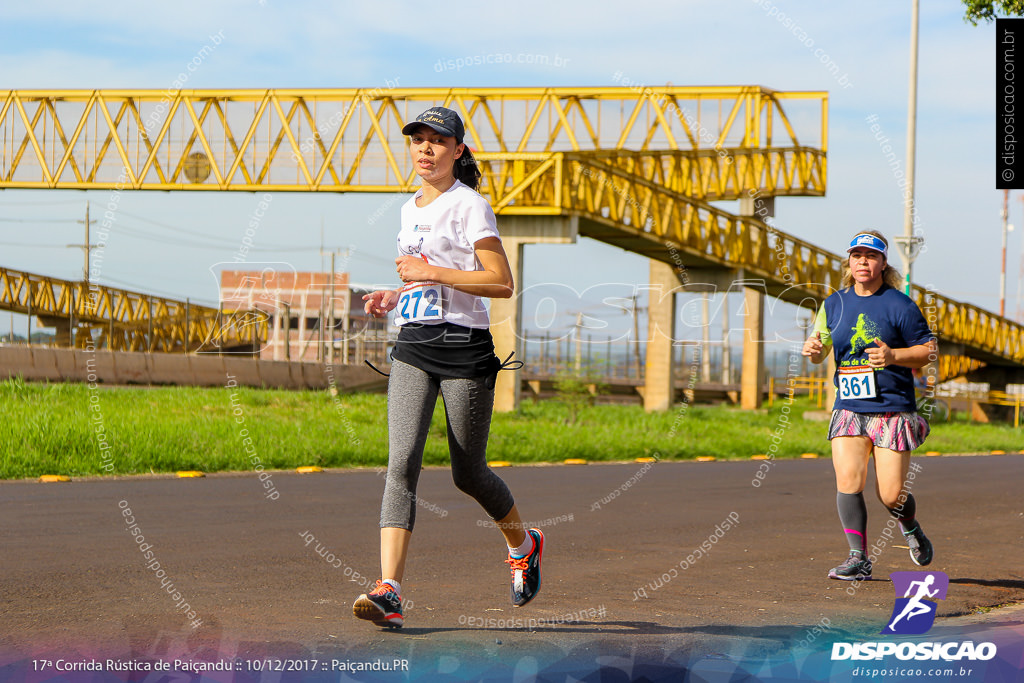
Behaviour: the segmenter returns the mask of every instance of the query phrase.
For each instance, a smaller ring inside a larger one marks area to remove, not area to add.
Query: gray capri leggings
[[[446,409],[448,438],[453,479],[456,487],[476,499],[492,519],[501,519],[508,515],[515,502],[506,484],[486,464],[486,449],[494,397],[493,384],[488,377],[470,379],[456,378],[437,378],[411,365],[395,360],[392,365],[388,388],[389,459],[379,526],[413,530],[416,513],[416,489],[422,464],[423,452],[439,390]]]

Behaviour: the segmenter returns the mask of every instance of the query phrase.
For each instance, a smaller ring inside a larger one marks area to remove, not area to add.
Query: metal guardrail
[[[975,390],[959,391],[948,388],[938,388],[935,393],[935,397],[951,400],[964,400],[992,405],[1014,407],[1014,428],[1019,427],[1021,423],[1021,413],[1024,406],[1024,393],[1010,393],[1003,391],[979,391]]]
[[[785,387],[786,393],[791,395],[798,390],[807,390],[811,398],[816,400],[817,408],[823,408],[827,381],[825,378],[813,377],[792,377],[777,382],[775,377],[769,377],[768,386],[769,406],[774,405],[777,390],[780,386]]]

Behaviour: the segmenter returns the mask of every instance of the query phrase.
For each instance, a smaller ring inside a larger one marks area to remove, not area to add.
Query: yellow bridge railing
[[[416,179],[401,131],[403,125],[429,106],[442,105],[458,110],[466,122],[466,141],[475,151],[493,153],[617,150],[681,150],[695,153],[690,186],[716,188],[726,197],[732,175],[749,173],[752,167],[778,165],[771,152],[756,160],[751,151],[811,147],[822,159],[816,170],[800,165],[802,174],[816,173],[818,178],[800,177],[787,180],[795,188],[813,185],[816,194],[825,192],[824,157],[827,146],[827,93],[783,93],[756,86],[718,87],[663,87],[634,89],[622,87],[558,88],[243,90],[158,91],[154,90],[0,90],[0,187],[32,188],[372,192],[404,192],[412,189]],[[732,168],[724,148],[741,148],[748,151]],[[763,187],[777,195],[791,192],[786,183]],[[793,121],[783,105],[801,110]]]

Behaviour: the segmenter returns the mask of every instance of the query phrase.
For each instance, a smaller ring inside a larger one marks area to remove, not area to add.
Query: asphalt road
[[[352,618],[351,607],[366,581],[378,578],[378,516],[383,477],[373,471],[338,471],[309,475],[273,471],[270,490],[252,473],[191,479],[156,477],[81,480],[62,484],[0,482],[0,651],[7,661],[39,657],[238,658],[250,661],[261,657],[404,658],[411,667],[438,673],[488,670],[496,657],[525,671],[576,659],[695,656],[772,656],[828,639],[878,633],[894,605],[889,571],[916,570],[898,536],[875,553],[875,580],[854,585],[826,579],[827,570],[845,558],[845,541],[836,515],[831,463],[823,459],[770,463],[759,488],[752,485],[760,462],[673,463],[501,468],[526,520],[541,524],[547,538],[541,595],[526,608],[511,608],[503,541],[473,501],[453,488],[447,468],[428,468],[421,477],[418,521],[403,589],[408,605],[405,628],[392,632]],[[936,622],[1024,599],[1024,515],[1020,456],[920,457],[913,485],[921,521],[937,550],[932,568],[949,574],[951,585]],[[878,500],[869,496],[869,540],[878,545],[888,517]],[[1021,623],[1020,612],[992,611],[990,623]]]

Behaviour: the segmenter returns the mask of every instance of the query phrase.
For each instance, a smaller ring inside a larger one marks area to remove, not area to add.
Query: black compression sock
[[[911,532],[916,528],[916,502],[912,494],[908,493],[905,502],[901,505],[894,508],[887,508],[892,516],[898,520],[904,534]]]
[[[837,507],[851,551],[859,553],[866,558],[866,532],[867,512],[863,493],[849,494],[838,492],[837,497]]]

